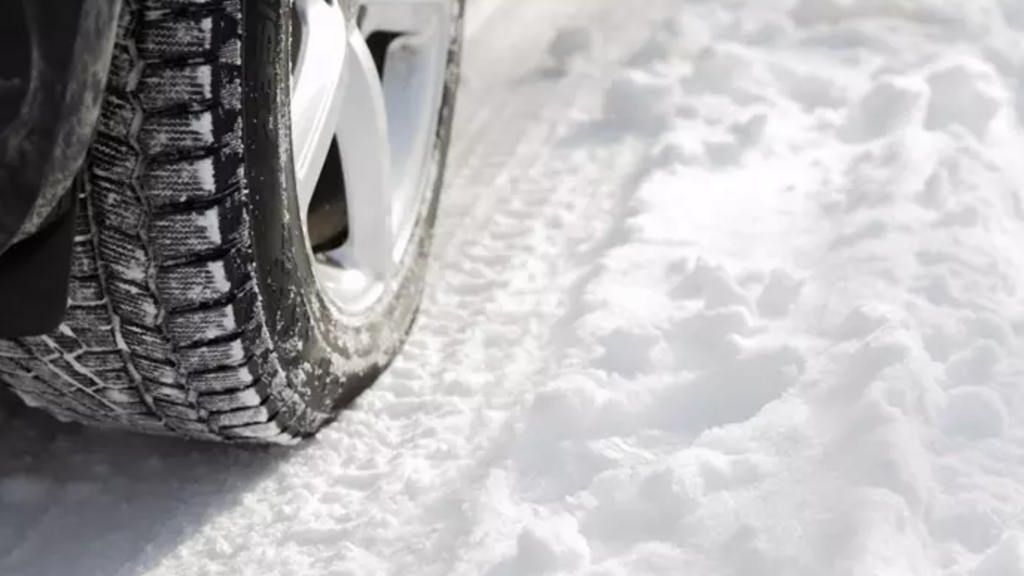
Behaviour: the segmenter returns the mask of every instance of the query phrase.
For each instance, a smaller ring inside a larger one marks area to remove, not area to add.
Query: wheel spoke
[[[346,34],[346,22],[340,11],[321,0],[295,0],[301,27],[301,40],[299,56],[293,76],[291,115],[296,187],[301,214],[304,219],[342,113],[342,83],[343,61],[338,55],[337,45]]]
[[[390,272],[394,237],[391,214],[392,196],[391,173],[391,150],[384,96],[372,55],[362,34],[355,32],[348,35],[343,103],[336,133],[343,162],[345,190],[349,216],[349,237],[346,243],[335,256],[343,264],[372,272],[383,279]]]
[[[381,78],[390,128],[389,137],[392,143],[392,183],[395,189],[391,212],[400,245],[415,216],[422,189],[434,135],[441,95],[439,79],[445,76],[452,4],[450,0],[364,0],[357,5],[365,12],[359,29],[369,38],[380,32],[396,35],[395,39],[386,48],[385,67]]]
[[[356,0],[362,17],[356,27],[348,26],[337,0],[294,0],[298,21],[294,59],[292,124],[297,193],[307,239],[316,236],[317,279],[333,301],[348,310],[361,309],[384,291],[405,253],[426,194],[432,193],[432,152],[437,130],[450,41],[452,0]],[[341,215],[331,215],[323,206],[335,206],[343,200],[345,208]],[[340,180],[335,165],[327,171],[325,162],[340,161]],[[315,231],[309,227],[311,205],[314,211]],[[328,249],[329,242],[340,242],[340,247]],[[336,218],[339,223],[338,233],[331,228]],[[341,159],[329,158],[334,149]]]

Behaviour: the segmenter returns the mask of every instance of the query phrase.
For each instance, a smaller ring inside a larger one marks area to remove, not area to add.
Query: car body
[[[0,319],[0,338],[44,333],[58,326],[66,306],[75,205],[71,192],[72,182],[86,155],[99,113],[114,40],[120,0],[13,0],[0,3],[0,17],[6,40],[0,80]]]

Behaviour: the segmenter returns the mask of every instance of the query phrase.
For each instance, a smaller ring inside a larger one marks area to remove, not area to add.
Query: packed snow
[[[255,452],[73,428],[11,403],[0,433],[0,572],[6,576],[410,576],[769,576],[1024,576],[1024,313],[1024,4],[1013,0],[470,0],[464,88],[431,282],[419,322],[401,358],[357,407],[300,450]]]

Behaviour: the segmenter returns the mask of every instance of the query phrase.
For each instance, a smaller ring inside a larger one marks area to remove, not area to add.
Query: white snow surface
[[[25,408],[11,409],[0,427],[0,574],[7,576],[633,576],[660,575],[728,576],[1024,576],[1024,206],[1024,5],[1017,0],[470,0],[464,88],[431,279],[419,323],[397,363],[359,405],[307,446],[263,453],[66,427]]]

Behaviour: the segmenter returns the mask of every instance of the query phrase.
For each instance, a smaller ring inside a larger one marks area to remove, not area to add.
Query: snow
[[[643,4],[608,0],[471,0],[465,87],[432,277],[421,318],[398,362],[357,407],[303,448],[263,453],[74,429],[19,407],[0,420],[0,575],[309,575],[805,575],[1024,576],[1024,428],[1015,417],[1024,401],[1023,294],[1024,9],[1009,0],[651,0]]]
[[[554,62],[557,70],[565,71],[570,62],[591,49],[593,42],[591,31],[586,28],[578,27],[571,27],[559,31],[549,46],[549,55]]]

